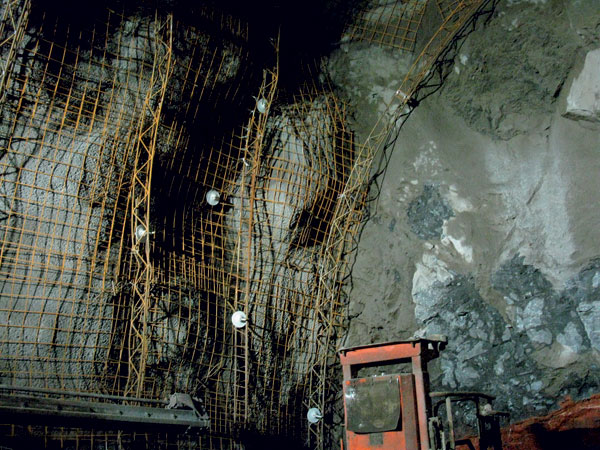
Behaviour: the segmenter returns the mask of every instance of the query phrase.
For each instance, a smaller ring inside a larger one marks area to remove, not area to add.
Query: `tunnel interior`
[[[8,448],[331,448],[338,445],[344,424],[337,351],[342,346],[444,334],[451,339],[447,350],[430,368],[432,387],[493,392],[500,408],[510,411],[511,423],[552,413],[566,397],[577,401],[598,398],[600,264],[595,211],[584,208],[595,193],[600,107],[589,100],[597,87],[598,17],[591,0],[578,8],[561,1],[468,0],[190,1],[98,1],[84,8],[76,1],[10,0],[1,6],[0,162],[0,397],[23,399],[20,408],[34,401],[92,401],[105,406],[164,407],[173,393],[187,393],[210,422],[201,432],[73,421],[69,424],[24,414],[16,421],[3,408],[0,433]],[[542,421],[529,427],[540,449],[575,436],[591,449],[598,432],[593,418],[558,431]],[[463,433],[473,432],[472,411],[465,411]],[[306,420],[309,410],[319,410],[319,421]]]

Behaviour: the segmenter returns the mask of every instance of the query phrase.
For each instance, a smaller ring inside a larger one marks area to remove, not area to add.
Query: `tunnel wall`
[[[510,411],[512,421],[553,410],[566,395],[580,400],[599,390],[598,309],[600,305],[599,212],[597,207],[600,130],[592,98],[597,98],[598,68],[588,69],[599,48],[597,2],[525,1],[500,1],[490,21],[483,21],[457,48],[442,87],[419,104],[403,126],[395,145],[372,217],[361,236],[350,299],[350,324],[345,346],[434,334],[448,335],[449,347],[430,368],[434,390],[481,390],[497,396],[498,409]],[[348,41],[328,60],[334,79],[357,106],[357,131],[365,133],[393,95],[412,61],[412,55]],[[571,103],[584,91],[587,99],[579,114]]]

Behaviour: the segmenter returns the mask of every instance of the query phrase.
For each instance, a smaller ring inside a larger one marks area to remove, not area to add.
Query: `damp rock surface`
[[[421,337],[434,334],[445,334],[449,342],[439,359],[440,372],[434,371],[433,385],[448,390],[471,390],[491,393],[499,398],[498,407],[514,409],[545,406],[549,405],[548,399],[542,399],[533,405],[529,404],[534,396],[545,386],[536,373],[535,363],[530,357],[533,347],[527,336],[512,327],[497,310],[484,301],[470,277],[457,274],[444,283],[434,282],[427,290],[415,292],[412,297],[415,303],[416,319],[421,324],[415,335]]]
[[[547,3],[533,4],[520,4],[502,2],[494,18],[482,33],[475,32],[461,48],[459,58],[444,88],[447,92],[447,97],[454,110],[473,128],[480,132],[504,139],[523,133],[539,119],[538,114],[551,113],[566,77],[575,59],[575,50],[578,44],[570,35],[569,23],[560,17],[555,17],[564,6],[553,6]]]
[[[581,400],[600,390],[600,262],[600,209],[595,207],[600,190],[599,127],[592,121],[563,117],[571,85],[584,68],[587,54],[598,48],[600,21],[595,0],[574,3],[563,1],[500,1],[489,22],[480,23],[458,48],[443,89],[423,100],[404,124],[395,145],[376,205],[371,206],[371,217],[362,234],[353,271],[346,346],[445,333],[450,341],[438,360],[430,365],[432,389],[486,391],[498,397],[498,408],[510,411],[512,421],[551,412],[566,395]],[[379,64],[376,77],[368,72],[370,58],[380,63],[382,51],[360,47],[361,70],[346,65],[344,74],[334,78],[360,111],[378,109],[365,95],[353,96],[353,89],[375,79],[380,86],[396,80],[399,66],[389,66],[387,75]],[[333,67],[358,56],[349,45],[340,55],[331,55]]]

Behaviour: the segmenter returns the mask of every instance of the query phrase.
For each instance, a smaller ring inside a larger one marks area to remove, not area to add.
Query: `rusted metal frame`
[[[407,100],[401,110],[399,107],[396,112],[395,123],[388,131],[387,137],[383,140],[378,151],[380,160],[378,164],[379,169],[372,177],[372,184],[368,202],[378,199],[379,184],[377,179],[384,173],[389,162],[391,150],[403,124],[413,111],[413,106],[408,107],[409,100],[417,101],[438,89],[443,81],[443,76],[441,66],[446,61],[447,53],[457,40],[464,38],[467,33],[467,27],[473,26],[478,17],[483,14],[490,14],[498,0],[475,0],[468,3],[478,7],[471,9],[471,13],[455,15],[454,20],[460,19],[457,29],[453,34],[452,38],[445,47],[436,46],[430,42],[427,46],[439,49],[430,70],[426,70],[430,65],[423,63],[424,75],[421,80],[413,84],[412,96],[407,95],[402,89],[398,89],[396,93],[400,100]],[[436,74],[440,79],[433,84],[429,81]],[[366,141],[378,142],[375,137]],[[409,86],[410,82],[403,81],[404,86]],[[396,99],[391,102],[390,107],[394,107]],[[424,59],[423,53],[418,57]],[[455,7],[459,1],[454,1]],[[411,75],[409,70],[407,78]],[[417,60],[415,66],[419,65]],[[434,52],[433,48],[429,53]]]
[[[419,8],[416,8],[418,1],[408,2],[404,4],[401,14],[398,18],[398,22],[394,31],[391,46],[400,50],[404,50],[412,53],[416,44],[416,35],[420,28],[425,9],[428,3],[428,0],[422,3]],[[411,5],[413,8],[411,12],[407,11]],[[399,44],[395,44],[397,40],[401,40]],[[410,36],[411,32],[415,34],[415,36]]]
[[[256,184],[261,168],[261,157],[268,116],[276,93],[278,78],[278,65],[272,70],[265,70],[263,74],[263,82],[258,94],[258,100],[264,98],[267,102],[267,108],[265,112],[259,112],[256,105],[253,110],[247,128],[243,146],[244,154],[243,164],[251,166],[244,173],[250,172],[250,181],[248,189],[248,216],[246,220],[241,212],[236,248],[237,270],[234,308],[249,313],[251,291],[250,275],[253,265],[253,255],[252,248],[253,244],[254,212],[254,204],[256,200]],[[244,424],[248,421],[249,407],[249,384],[250,376],[248,364],[249,360],[249,331],[251,326],[251,322],[241,329],[234,330],[234,365],[243,360],[244,386],[244,399],[240,400],[234,386],[234,419],[242,420]],[[246,260],[242,261],[241,247],[242,243],[242,237],[246,232]],[[244,176],[241,177],[242,206],[244,202],[244,194],[246,190]],[[236,353],[243,345],[243,358]],[[245,279],[245,285],[241,289],[239,285],[241,279]],[[243,342],[238,345],[238,338]],[[240,270],[243,264],[244,270]],[[239,298],[242,293],[243,299]]]
[[[337,263],[336,258],[332,256],[339,242],[337,239],[332,245],[327,245],[323,251],[319,268],[319,282],[314,311],[314,318],[317,323],[313,330],[312,340],[315,345],[316,360],[310,372],[308,401],[306,410],[317,407],[323,414],[324,409],[327,381],[327,371],[328,357],[330,353],[332,327],[328,316],[323,312],[324,306],[328,300],[335,297],[330,284],[335,282]],[[323,419],[309,427],[308,444],[316,443],[316,449],[324,449],[324,437],[325,431]],[[331,233],[335,232],[336,223],[331,222]],[[336,208],[340,208],[341,202],[337,202]],[[323,326],[325,333],[321,334]]]
[[[292,127],[297,136],[310,136],[312,130],[299,119],[308,113],[306,105],[319,95],[314,85],[312,89],[304,87],[300,94],[294,96],[292,108],[288,112],[293,119]],[[276,389],[271,389],[269,404],[273,414],[269,414],[275,421],[275,429],[271,426],[268,430],[272,433],[281,433],[281,430],[286,428],[282,423],[289,422],[291,418],[296,417],[300,411],[290,411],[286,406],[282,412],[282,406],[278,404],[282,393]],[[292,367],[295,363],[291,347],[296,345],[296,352],[306,352],[302,348],[307,342],[292,343],[291,338],[303,327],[292,319],[290,320],[296,324],[287,331],[284,345],[286,353],[292,355],[292,359],[288,359],[284,362]],[[285,168],[278,167],[278,172],[284,177],[295,173],[299,168],[295,168],[295,164],[273,154],[269,154],[266,164],[270,171],[273,163],[279,164],[285,161]],[[281,314],[284,321],[298,315],[303,316],[295,308],[293,301],[289,305],[273,304],[275,314]],[[287,260],[292,257],[289,248],[281,246],[274,255],[274,261]],[[254,291],[260,293],[266,288],[273,283],[272,277],[264,277],[257,284]],[[309,154],[311,161],[309,165],[317,170],[322,169],[321,153],[319,151],[316,162],[313,155]],[[290,185],[286,188],[279,187],[270,191],[281,195],[291,194]],[[287,299],[277,294],[272,297],[273,303],[282,302]],[[301,309],[312,309],[312,305],[303,298]],[[275,370],[272,374],[272,383],[278,377],[276,369],[270,366],[269,370]],[[282,122],[275,121],[273,124],[277,129]],[[271,241],[268,252],[274,252]],[[298,224],[295,225],[293,233],[298,232]],[[298,187],[297,181],[293,181],[293,186]],[[264,200],[265,206],[272,200]],[[302,145],[309,145],[304,139]],[[310,294],[306,298],[311,299]],[[266,307],[270,307],[267,302]],[[326,101],[327,106],[330,102]],[[259,428],[263,425],[259,424]]]
[[[153,66],[148,88],[140,115],[140,121],[135,140],[135,161],[132,175],[131,204],[131,241],[134,267],[132,284],[133,294],[130,323],[129,350],[129,378],[125,391],[126,395],[143,396],[146,368],[151,337],[149,326],[149,315],[151,307],[151,292],[154,274],[150,254],[150,219],[149,215],[152,171],[158,133],[160,125],[161,112],[167,86],[172,70],[172,35],[173,17],[169,14],[162,20],[155,16],[154,55]],[[145,234],[140,237],[140,230]],[[145,118],[149,116],[149,124]]]
[[[443,20],[444,19],[449,15],[449,13],[453,10],[454,10],[457,4],[462,2],[462,0],[436,0],[436,5],[439,12]]]
[[[438,351],[437,347],[429,348],[440,341],[420,339],[418,340],[377,344],[340,350],[339,354],[343,372],[344,382],[356,377],[354,369],[362,366],[380,363],[387,363],[402,360],[410,360],[414,379],[415,401],[418,427],[416,431],[418,435],[419,449],[428,450],[430,445],[427,423],[428,413],[428,398],[426,394],[426,365],[428,361],[437,355]]]
[[[96,426],[100,423],[118,427],[131,425],[137,427],[150,425],[154,427],[187,427],[205,430],[210,426],[210,421],[207,415],[197,410],[194,404],[172,406],[168,403],[166,407],[140,406],[135,406],[112,402],[100,402],[96,400],[83,400],[76,395],[75,398],[65,398],[65,393],[58,394],[62,398],[25,394],[8,394],[0,392],[0,417],[5,417],[16,422],[22,421],[30,425],[32,420],[46,425],[59,424],[64,424],[64,420],[68,418],[70,426]],[[131,401],[127,397],[120,401]],[[175,394],[171,397],[178,396],[183,394]]]
[[[412,371],[415,377],[415,389],[417,400],[417,411],[419,427],[419,438],[422,450],[429,450],[429,439],[427,423],[427,407],[428,397],[426,396],[425,377],[424,373],[423,362],[421,356],[414,356],[411,358],[412,364]]]
[[[310,373],[309,387],[311,391],[308,397],[307,408],[318,407],[323,413],[327,392],[327,386],[332,383],[328,378],[328,364],[329,356],[335,352],[335,343],[332,338],[334,329],[331,322],[333,308],[326,305],[335,305],[338,282],[337,278],[340,274],[345,247],[348,240],[348,233],[352,235],[351,228],[356,228],[361,224],[348,219],[360,205],[359,198],[363,192],[368,175],[371,163],[360,159],[360,151],[357,161],[351,169],[344,191],[338,197],[333,216],[327,241],[322,251],[321,263],[319,267],[319,281],[316,299],[315,311],[320,313],[315,315],[315,319],[319,314],[327,319],[322,322],[325,327],[324,333],[320,336],[314,334],[321,328],[317,326],[313,332],[313,339],[316,347],[317,359]],[[309,426],[309,442],[312,435],[317,449],[324,449],[325,420],[321,420],[317,424]],[[323,309],[327,309],[327,314],[322,313]]]
[[[455,450],[456,446],[456,442],[454,432],[454,420],[452,410],[452,405],[450,397],[446,397],[445,401],[446,411],[449,433],[449,450]]]
[[[423,354],[422,340],[417,340],[410,343],[410,348],[408,343],[397,343],[366,347],[349,350],[340,350],[341,365],[356,365],[374,362],[386,362],[401,359],[405,359],[419,356]]]
[[[345,256],[351,253],[358,246],[358,230],[362,222],[362,215],[359,211],[364,202],[366,191],[357,190],[356,194],[348,194],[347,186],[357,167],[368,171],[370,166],[359,157],[351,169],[345,189],[338,197],[328,238],[327,244],[324,251],[324,259],[328,260],[329,268],[321,263],[317,300],[318,304],[333,305],[339,296],[341,270]],[[324,410],[327,393],[334,377],[328,374],[329,361],[328,356],[336,351],[333,333],[336,328],[341,330],[343,324],[334,321],[336,311],[333,306],[327,308],[328,315],[326,317],[321,311],[321,316],[326,326],[326,333],[323,340],[326,347],[321,353],[321,360],[318,365],[320,372],[316,376],[320,400],[320,408]],[[322,421],[314,427],[316,432],[321,433],[317,440],[319,448],[324,448],[323,434],[326,423]],[[340,317],[342,317],[341,311],[337,311]],[[343,307],[340,303],[337,308]]]
[[[416,43],[416,38],[409,35],[417,33],[421,25],[424,12],[429,0],[425,1],[418,9],[418,0],[399,1],[381,5],[371,4],[372,9],[364,10],[354,24],[350,26],[350,40],[364,41],[386,47],[412,52]],[[380,9],[379,15],[371,20],[366,19],[369,11],[373,12],[376,8]]]
[[[333,322],[335,300],[338,296],[339,284],[339,278],[349,236],[354,236],[360,223],[348,218],[355,212],[354,208],[361,205],[357,198],[351,199],[343,193],[339,195],[333,215],[337,220],[332,221],[327,243],[322,252],[321,263],[319,267],[319,282],[315,308],[315,319],[321,315],[324,332],[321,336],[313,336],[317,352],[317,359],[311,371],[309,387],[314,390],[309,394],[307,408],[317,407],[323,414],[325,406],[326,396],[333,379],[329,373],[329,357],[335,353],[335,342],[333,338],[335,328],[341,328],[341,324],[337,324]],[[317,449],[324,449],[325,420],[321,420],[316,424],[312,425],[309,429],[315,439]]]
[[[0,68],[0,105],[4,102],[8,88],[10,88],[13,68],[19,50],[26,32],[29,16],[31,9],[31,0],[9,0],[4,2],[2,18],[0,20],[0,39],[7,34],[9,35],[0,43],[0,52],[4,53],[4,48],[9,47],[8,53],[0,64],[4,63]]]
[[[434,35],[414,62],[399,87],[394,97],[387,106],[384,112],[379,116],[378,120],[365,139],[364,146],[363,164],[361,166],[370,168],[374,157],[381,149],[381,145],[394,129],[396,125],[395,120],[401,116],[412,97],[420,87],[420,83],[425,79],[438,58],[443,52],[451,40],[466,22],[475,14],[478,9],[491,0],[475,0],[467,9],[462,3],[444,20]],[[344,193],[356,191],[356,186],[347,185]],[[356,163],[352,170],[359,172],[361,168]],[[360,176],[354,177],[363,181]],[[359,164],[361,158],[357,158]],[[353,179],[351,175],[349,181]]]
[[[448,423],[449,431],[448,437],[450,449],[455,449],[457,441],[454,431],[454,418],[452,410],[452,402],[462,402],[469,401],[474,403],[478,429],[478,438],[480,439],[484,436],[485,430],[482,424],[483,418],[480,405],[483,398],[487,403],[491,403],[495,398],[495,396],[483,393],[472,391],[462,391],[452,392],[440,391],[438,392],[430,392],[429,397],[433,399],[439,399],[434,403],[432,412],[434,416],[438,416],[440,406],[444,403],[446,411],[446,419]],[[493,411],[490,415],[499,416],[507,415],[507,413]]]
[[[256,106],[253,111],[253,116],[255,128],[251,132],[252,141],[250,147],[253,156],[252,160],[253,168],[250,190],[247,247],[246,275],[250,274],[252,262],[257,262],[252,257],[253,234],[254,228],[257,224],[255,220],[255,204],[258,200],[256,195],[258,178],[260,174],[262,163],[261,159],[267,122],[276,91],[278,79],[278,66],[272,70],[266,70],[264,74],[264,80],[265,86],[263,92],[259,95],[258,99],[265,98],[267,102],[266,111],[260,113]],[[245,353],[244,357],[246,368],[244,376],[245,394],[244,400],[245,408],[244,422],[248,423],[250,401],[249,397],[250,389],[250,381],[249,362],[250,358],[249,349],[249,333],[251,330],[251,323],[243,328],[244,334],[244,349]],[[251,291],[251,283],[249,278],[245,286],[244,301],[244,311],[248,314],[250,311]]]
[[[478,10],[491,0],[474,0],[471,2],[461,2],[446,16],[436,32],[431,38],[411,67],[396,93],[396,96],[404,106],[412,99],[414,94],[421,88],[421,82],[426,79],[439,57],[452,41],[464,25],[475,15]]]
[[[425,450],[429,449],[429,439],[427,427],[427,399],[425,389],[425,378],[423,364],[423,358],[426,364],[429,355],[427,350],[428,340],[418,340],[410,342],[376,345],[359,348],[340,351],[340,359],[343,370],[344,380],[350,380],[353,376],[352,367],[366,364],[391,362],[395,360],[410,359],[412,366],[412,372],[415,378],[415,387],[418,422],[421,425],[418,430],[421,449]]]
[[[385,45],[385,39],[387,35],[391,36],[391,43],[392,47],[397,36],[397,29],[394,29],[395,32],[391,32],[388,34],[388,29],[391,23],[394,18],[394,14],[399,2],[397,2],[392,5],[387,21],[386,21],[382,31],[380,32],[381,36],[379,43],[381,45]],[[401,21],[406,11],[408,3],[405,3],[401,8],[400,14],[397,20]],[[382,12],[377,22],[379,23],[385,7],[382,7]],[[376,34],[376,27],[375,25],[373,34]]]
[[[250,224],[245,219],[242,211],[245,199],[246,187],[246,176],[248,172],[252,179],[257,169],[254,159],[248,161],[250,152],[250,130],[252,127],[254,115],[252,115],[243,138],[244,142],[242,146],[244,154],[242,158],[243,165],[239,183],[240,200],[239,223],[239,228],[237,231],[237,239],[235,245],[235,288],[231,314],[243,308],[245,313],[246,303],[245,299],[241,299],[241,294],[245,287],[240,286],[243,279],[247,285],[249,281],[248,274],[242,271],[242,266],[247,266],[249,262],[243,261],[242,250],[242,238],[244,234],[244,223],[248,229]],[[245,393],[243,401],[239,397],[237,382],[240,361],[244,366],[242,370],[246,371],[247,356],[245,343],[247,339],[247,335],[242,331],[234,329],[232,338],[233,342],[232,356],[233,374],[230,380],[233,406],[233,422],[244,421],[246,416],[245,407]],[[242,355],[238,354],[240,345],[245,347]],[[247,201],[251,201],[250,195]],[[247,256],[248,261],[251,256]]]
[[[417,38],[417,34],[422,24],[423,19],[429,0],[426,0],[423,4],[416,12],[414,10],[413,12],[408,20],[408,24],[402,37],[403,41],[408,42],[404,49],[413,52],[416,44]],[[413,29],[411,29],[411,24],[415,24]],[[414,32],[414,37],[409,35]]]
[[[403,431],[404,429],[405,442],[407,449],[415,449],[419,448],[419,433],[418,418],[416,417],[415,410],[418,405],[417,396],[415,386],[415,379],[411,374],[398,375],[400,380],[401,398],[403,409],[401,416]]]
[[[343,216],[343,220],[338,221],[332,229],[339,239],[332,239],[329,250],[338,249],[340,253],[327,253],[328,261],[322,273],[328,281],[324,292],[328,294],[318,300],[319,307],[316,312],[318,319],[318,323],[323,326],[318,328],[318,349],[328,348],[334,345],[333,334],[339,325],[340,316],[335,315],[328,303],[328,299],[335,299],[336,303],[339,296],[339,279],[343,265],[343,259],[348,253],[348,249],[356,240],[354,232],[357,226],[357,211],[364,199],[363,184],[361,189],[357,190],[357,195],[344,197],[342,193],[340,202],[340,212],[335,214]],[[318,366],[316,377],[321,384],[331,382],[325,371],[328,358],[324,357],[320,359],[326,363]],[[368,160],[363,159],[355,163],[361,169],[355,173],[363,173],[370,168]],[[342,210],[346,208],[351,208],[354,203],[359,206],[353,210],[347,209],[345,215]],[[325,400],[319,400],[323,405]],[[339,267],[337,261],[341,262]]]

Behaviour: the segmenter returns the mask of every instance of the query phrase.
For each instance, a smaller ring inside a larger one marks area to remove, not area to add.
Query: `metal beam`
[[[23,422],[28,424],[33,421],[45,423],[58,423],[63,426],[75,427],[80,426],[84,423],[96,426],[103,425],[108,425],[117,427],[132,426],[172,427],[177,426],[202,430],[208,429],[211,421],[205,411],[200,412],[186,404],[187,409],[179,409],[180,401],[173,406],[174,402],[165,408],[142,406],[135,406],[104,402],[44,397],[33,395],[14,394],[0,393],[0,417],[9,418],[11,423]],[[70,419],[68,423],[63,419]],[[184,394],[173,394],[180,396]],[[173,409],[168,409],[170,405]]]

